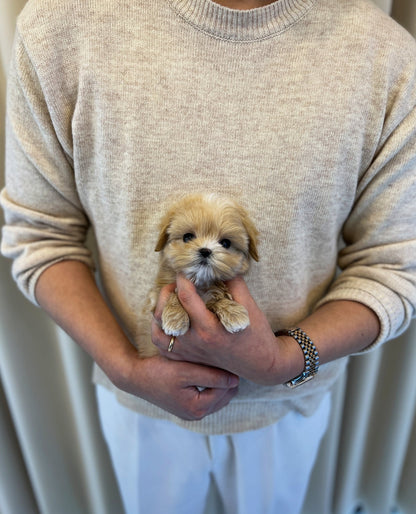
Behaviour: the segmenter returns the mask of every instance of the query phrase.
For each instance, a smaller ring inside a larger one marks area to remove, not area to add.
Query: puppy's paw
[[[179,336],[184,334],[188,331],[189,327],[189,318],[186,312],[171,312],[168,314],[162,313],[162,328],[165,334],[173,336]]]
[[[243,330],[248,327],[250,323],[249,318],[247,311],[245,307],[233,301],[225,303],[221,302],[223,304],[217,308],[215,312],[224,327],[228,332],[232,333],[239,332]]]
[[[167,335],[178,336],[185,334],[189,328],[190,322],[188,314],[183,308],[178,299],[176,294],[172,293],[169,298],[167,303],[162,313],[162,329]]]

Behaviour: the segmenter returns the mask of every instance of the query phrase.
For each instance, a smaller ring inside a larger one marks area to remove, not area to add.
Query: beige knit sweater
[[[90,223],[95,231],[98,249],[97,265],[104,294],[132,342],[139,345],[149,321],[141,318],[143,300],[156,272],[157,258],[153,251],[157,236],[156,227],[166,206],[179,193],[196,190],[218,192],[235,197],[249,210],[260,231],[260,263],[254,265],[247,279],[249,288],[274,330],[295,325],[321,302],[337,299],[355,300],[371,307],[379,315],[382,331],[374,347],[407,328],[416,306],[416,46],[414,40],[372,4],[362,0],[282,0],[252,11],[234,11],[205,0],[30,0],[19,18],[8,92],[7,146],[7,182],[1,198],[6,218],[2,242],[2,254],[14,259],[13,273],[21,289],[33,302],[36,281],[45,268],[62,259],[77,259],[93,265],[93,259],[83,243]],[[140,399],[116,390],[120,401],[143,414],[172,420],[195,431],[215,434],[253,429],[272,423],[294,408],[308,416],[345,366],[345,359],[324,365],[315,379],[294,391],[282,386],[264,388],[243,380],[238,396],[225,408],[199,422],[185,422]],[[102,371],[96,368],[95,381],[115,390]]]

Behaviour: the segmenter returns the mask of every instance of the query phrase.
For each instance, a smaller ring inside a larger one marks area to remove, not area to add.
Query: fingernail
[[[239,384],[239,377],[235,375],[231,375],[229,379],[229,384],[231,388],[234,388],[238,386]]]

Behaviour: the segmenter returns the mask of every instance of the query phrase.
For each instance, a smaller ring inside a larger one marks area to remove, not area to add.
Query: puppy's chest
[[[206,286],[197,288],[198,293],[206,305],[208,309],[222,299],[226,298],[231,300],[232,298],[228,290],[223,282],[217,282],[209,286]]]

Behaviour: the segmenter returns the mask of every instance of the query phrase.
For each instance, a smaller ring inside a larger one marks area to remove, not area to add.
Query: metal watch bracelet
[[[287,387],[293,388],[297,387],[312,379],[317,374],[319,367],[319,354],[317,348],[307,334],[300,328],[287,330],[285,329],[274,332],[276,337],[284,335],[292,337],[299,345],[303,351],[305,362],[304,369],[301,374],[286,383]]]

